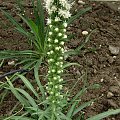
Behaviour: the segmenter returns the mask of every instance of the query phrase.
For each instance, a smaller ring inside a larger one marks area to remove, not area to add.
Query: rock
[[[110,99],[109,101],[108,99],[108,104],[112,107],[117,108],[118,106],[114,101]]]
[[[120,51],[119,47],[115,47],[111,45],[109,45],[109,49],[111,53],[111,54],[116,55],[120,54],[119,53],[119,49]]]
[[[78,3],[84,5],[86,3],[84,1],[80,0],[78,0]]]
[[[111,92],[108,92],[107,94],[107,98],[110,98],[114,96],[115,95]]]
[[[10,61],[9,60],[8,65],[12,66],[15,65],[15,61]]]
[[[114,60],[112,56],[110,56],[108,57],[108,61],[111,65],[114,61]]]
[[[10,4],[7,5],[7,9],[10,10],[13,8],[13,4],[8,3]]]
[[[87,65],[90,66],[94,65],[93,64],[93,63],[92,59],[88,59],[87,61]]]
[[[109,88],[110,92],[117,94],[120,94],[120,90],[119,86],[112,86]]]
[[[84,35],[88,35],[88,31],[82,31],[83,36]]]

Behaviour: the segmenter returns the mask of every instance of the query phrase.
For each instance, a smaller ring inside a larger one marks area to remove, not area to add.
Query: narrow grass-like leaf
[[[72,105],[70,109],[69,109],[67,113],[67,117],[71,118],[71,116],[72,116],[76,106],[78,103],[78,101],[75,101]]]
[[[78,97],[82,96],[83,94],[87,89],[88,88],[81,88],[83,89],[79,91],[72,99],[69,104],[71,105],[72,104],[78,99]]]
[[[81,67],[81,65],[77,63],[67,63],[63,65],[63,69],[64,69],[73,65]]]
[[[27,107],[31,105],[29,104],[27,99],[26,99],[22,96],[21,96],[17,90],[16,90],[11,82],[8,78],[6,78],[8,83],[10,86],[9,85],[10,89],[15,96],[20,102],[21,104],[27,106]]]
[[[88,11],[92,9],[93,8],[90,7],[83,9],[77,12],[77,14],[73,16],[67,21],[68,25],[70,24],[75,20]]]
[[[72,120],[72,119],[68,117],[61,112],[60,113],[60,118],[62,118],[64,120]]]
[[[25,96],[28,100],[28,101],[33,107],[38,108],[38,106],[33,98],[24,90],[19,88],[15,88],[16,90]]]
[[[1,68],[4,62],[4,58],[0,63],[0,66]]]
[[[35,79],[42,94],[42,99],[45,100],[45,92],[43,87],[40,81],[39,76],[39,72],[38,74],[40,64],[42,63],[42,59],[40,59],[36,65],[35,64],[34,71]]]
[[[120,109],[115,109],[117,110],[109,110],[105,112],[99,114],[85,120],[102,120],[102,119],[107,117],[111,115],[115,115],[119,113],[120,113]]]
[[[10,118],[10,120],[35,120],[37,119],[33,119],[29,117],[25,117],[17,116],[12,116],[14,117]],[[5,119],[4,118],[4,120],[5,120]]]
[[[44,34],[45,34],[44,30],[45,26],[44,19],[44,14],[42,2],[41,0],[37,0],[37,9],[39,12],[39,16],[40,14],[39,19],[38,24],[39,22],[38,27],[38,28],[41,40],[42,47],[43,45],[44,47],[44,42],[45,38]]]
[[[39,100],[39,95],[38,94],[32,85],[27,79],[27,78],[22,75],[19,74],[17,75],[20,79],[21,77],[21,79],[24,83],[27,88],[31,91],[32,91],[32,92]]]
[[[72,116],[74,116],[75,115],[83,109],[90,105],[94,100],[92,100],[87,102],[86,102],[81,105],[77,108],[74,110],[76,111],[74,111]]]
[[[27,36],[29,36],[27,31],[23,29],[19,23],[7,12],[1,9],[0,9],[5,15],[12,23],[14,25],[15,25],[20,32]]]

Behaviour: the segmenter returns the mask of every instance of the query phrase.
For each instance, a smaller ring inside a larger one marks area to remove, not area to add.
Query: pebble
[[[109,88],[110,92],[117,94],[120,94],[120,90],[119,86],[112,86]]]
[[[78,3],[84,5],[85,5],[85,2],[81,0],[78,0]]]
[[[82,31],[83,36],[84,35],[88,35],[88,31]]]
[[[109,45],[109,49],[111,53],[111,54],[116,55],[120,54],[119,53],[119,49],[120,51],[119,47],[115,47],[111,45]]]
[[[108,92],[107,94],[107,98],[110,98],[114,96],[115,95],[111,92]]]
[[[114,61],[114,58],[111,56],[108,57],[108,61],[111,65]]]
[[[108,99],[108,104],[112,107],[117,108],[118,106],[114,101],[110,99],[109,101]]]
[[[9,60],[8,65],[12,66],[15,65],[15,61],[10,61]]]

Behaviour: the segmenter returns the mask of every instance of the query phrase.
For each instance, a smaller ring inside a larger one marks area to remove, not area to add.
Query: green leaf
[[[83,9],[77,12],[77,14],[73,16],[67,21],[68,25],[69,25],[75,20],[88,11],[92,9],[93,8],[90,7]]]
[[[85,120],[102,120],[102,119],[107,117],[111,115],[115,115],[119,113],[120,113],[120,109],[115,109],[117,110],[109,110],[105,112],[99,114]]]
[[[71,116],[72,116],[76,106],[78,103],[78,101],[75,101],[72,105],[70,109],[69,111],[68,109],[67,116],[67,117],[71,118]]]
[[[73,117],[75,115],[83,109],[90,105],[91,105],[92,102],[96,100],[92,100],[87,102],[86,102],[81,105],[77,108],[75,110],[73,113]]]
[[[44,102],[45,98],[45,92],[43,87],[40,81],[39,76],[39,72],[38,74],[40,63],[41,65],[42,59],[40,59],[36,65],[35,64],[34,71],[35,79],[42,94],[42,98]]]
[[[14,117],[10,118],[10,120],[37,120],[35,119],[34,119],[27,117],[16,116],[12,116]],[[6,120],[5,118],[4,120]]]
[[[77,63],[67,63],[63,65],[63,69],[70,66],[75,65],[80,67],[81,65]]]
[[[21,78],[21,79],[24,83],[27,88],[31,91],[32,91],[32,92],[39,100],[39,95],[38,94],[32,85],[23,75],[17,74],[18,77]]]
[[[45,32],[44,31],[45,25],[44,20],[45,16],[44,18],[44,12],[42,2],[41,0],[37,0],[37,10],[38,10],[40,15],[38,21],[39,19],[39,23],[38,28],[41,40],[44,41],[45,39],[44,34]],[[43,42],[44,43],[43,41],[42,46],[44,46]]]
[[[24,90],[19,88],[15,88],[16,90],[25,96],[28,100],[28,101],[33,107],[38,108],[38,106],[33,98]]]
[[[62,118],[64,120],[72,120],[72,119],[68,117],[61,112],[60,113],[60,118]]]
[[[31,105],[29,104],[27,98],[26,100],[23,96],[22,97],[20,93],[19,95],[19,93],[14,87],[10,80],[6,77],[7,81],[9,85],[9,87],[12,92],[15,96],[20,102],[21,104],[27,106],[27,107]]]
[[[14,25],[17,27],[17,31],[18,30],[22,33],[27,36],[29,36],[27,31],[23,29],[19,23],[7,12],[1,9],[0,9],[5,15],[12,23]]]
[[[69,104],[71,105],[72,104],[79,98],[77,97],[81,97],[84,93],[85,91],[86,93],[87,88],[82,88],[73,98],[70,102]]]

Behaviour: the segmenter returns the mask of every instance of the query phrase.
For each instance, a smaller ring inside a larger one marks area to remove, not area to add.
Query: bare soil
[[[77,0],[72,10],[72,11],[79,10],[88,6],[92,6],[92,10],[88,12],[75,21],[68,29],[68,33],[73,34],[74,37],[68,42],[66,44],[67,49],[74,49],[83,43],[86,37],[82,33],[82,31],[86,31],[90,32],[95,29],[97,30],[91,35],[89,42],[85,46],[80,52],[79,55],[72,56],[65,61],[72,62],[77,62],[82,66],[79,68],[73,66],[68,69],[68,72],[73,74],[66,79],[73,82],[68,82],[68,86],[72,86],[72,84],[76,82],[83,74],[87,73],[86,79],[89,84],[93,84],[97,83],[102,86],[98,89],[89,90],[83,97],[82,95],[81,102],[88,101],[95,98],[97,99],[91,106],[84,109],[85,114],[86,118],[108,110],[112,108],[113,109],[120,108],[120,51],[119,53],[120,45],[120,13],[118,8],[120,7],[120,2],[109,3],[107,2],[89,2],[85,0],[85,5],[78,4]],[[0,12],[0,50],[25,50],[29,48],[26,38],[14,30],[14,26],[12,26],[10,22],[3,16],[2,12]],[[20,18],[17,15],[18,10],[14,0],[0,0],[0,7],[5,9],[9,11],[17,20],[17,21],[22,22]],[[10,94],[4,101],[0,108],[0,116],[8,115],[13,106],[16,102],[15,98]],[[0,74],[16,69],[17,67],[10,66],[6,63],[10,60],[4,62],[4,65],[0,69]],[[25,5],[26,13],[28,16],[32,17],[31,13],[32,9],[30,7],[29,1],[25,1]],[[76,94],[78,90],[83,87],[80,80],[74,89],[73,94]],[[120,114],[109,117],[103,120],[120,120]],[[114,49],[111,51],[110,46]],[[23,23],[24,27],[27,26]],[[67,85],[66,88],[67,90]]]

